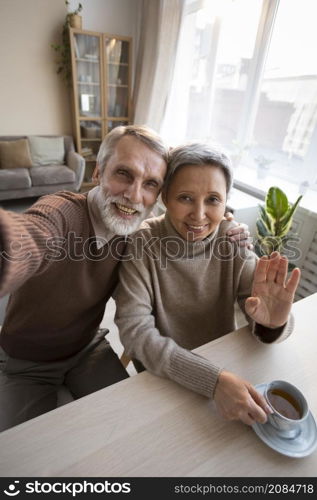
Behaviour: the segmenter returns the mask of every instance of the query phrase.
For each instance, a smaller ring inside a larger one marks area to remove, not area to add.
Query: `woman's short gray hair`
[[[232,186],[233,180],[233,171],[231,161],[224,151],[219,148],[218,146],[199,143],[192,143],[176,147],[170,150],[168,165],[168,172],[164,184],[163,191],[166,193],[170,184],[178,169],[188,165],[198,165],[196,166],[207,165],[216,166],[223,170],[226,181],[226,192],[228,194]]]
[[[105,136],[99,150],[97,157],[97,163],[101,174],[103,173],[107,163],[114,152],[114,150],[119,140],[125,136],[129,136],[134,137],[145,145],[150,149],[159,154],[166,162],[167,160],[168,151],[161,137],[153,130],[146,126],[129,125],[125,126],[118,126]]]

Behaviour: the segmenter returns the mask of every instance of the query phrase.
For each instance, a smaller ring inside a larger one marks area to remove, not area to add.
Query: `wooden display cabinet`
[[[70,43],[71,49],[73,109],[74,127],[77,150],[85,159],[86,165],[83,188],[89,188],[93,186],[91,179],[96,163],[96,157],[103,137],[116,126],[131,124],[131,58],[132,42],[131,38],[70,28]]]

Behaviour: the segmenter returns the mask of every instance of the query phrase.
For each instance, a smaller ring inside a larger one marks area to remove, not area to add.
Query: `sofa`
[[[84,176],[85,164],[84,158],[75,152],[73,138],[69,136],[58,136],[0,136],[0,200],[5,200],[29,197],[34,197],[56,192],[60,190],[79,191]]]

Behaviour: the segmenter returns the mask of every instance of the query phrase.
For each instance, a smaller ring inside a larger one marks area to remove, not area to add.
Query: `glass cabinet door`
[[[102,87],[103,81],[102,70],[101,43],[102,37],[97,35],[75,32],[73,34],[73,86],[77,120],[76,126],[77,130],[77,144],[79,153],[84,157],[86,164],[84,182],[90,183],[92,179],[92,175],[96,162],[96,158],[101,142],[103,135],[103,123],[102,119],[103,101],[103,92]]]
[[[129,124],[131,119],[130,86],[131,62],[131,38],[70,28],[73,92],[74,123],[75,129],[77,150],[84,158],[86,163],[84,180],[84,184],[92,186],[92,174],[96,165],[96,160],[101,142],[105,135],[117,126]]]
[[[116,38],[105,36],[106,62],[107,78],[106,101],[106,112],[108,120],[107,127],[107,132],[116,126],[121,125],[126,125],[129,120],[129,107],[130,85],[130,42]]]
[[[80,133],[81,155],[85,158],[86,164],[85,174],[84,177],[84,181],[89,183],[92,179],[92,175],[95,167],[97,155],[98,153],[102,138],[102,120],[84,120],[80,119]]]
[[[97,117],[101,118],[102,113],[101,92],[101,69],[100,46],[100,38],[97,36],[75,33],[74,36],[74,47],[76,67],[77,87],[77,93],[79,113],[80,117]]]

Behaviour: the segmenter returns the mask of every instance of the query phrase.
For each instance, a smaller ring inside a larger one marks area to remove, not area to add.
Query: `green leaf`
[[[279,251],[282,243],[282,241],[279,237],[271,236],[267,236],[269,237],[265,237],[261,242],[261,245],[264,250],[265,248],[266,254],[266,255],[270,255],[273,251]]]
[[[285,225],[291,225],[292,220],[291,220],[299,203],[302,198],[302,195],[300,195],[296,201],[292,206],[290,206],[287,212],[283,218],[281,219],[281,223]]]
[[[254,250],[257,256],[261,257],[267,254],[263,251],[263,250],[261,246],[261,241],[257,240],[259,241],[256,241],[254,246]]]
[[[288,199],[284,192],[280,189],[275,186],[270,188],[266,196],[266,210],[269,215],[275,219],[280,219],[287,211],[289,207]]]
[[[271,231],[271,220],[266,211],[264,207],[265,206],[259,205],[258,204],[261,218],[268,229],[269,230]]]
[[[271,233],[268,229],[266,225],[264,224],[263,220],[259,219],[256,222],[257,232],[259,237],[262,238],[263,238],[272,234]]]
[[[291,228],[293,216],[300,200],[301,200],[302,196],[299,196],[295,203],[294,202],[293,206],[289,206],[289,209],[285,215],[280,221],[280,228],[279,235],[282,237],[286,235],[289,231]]]

